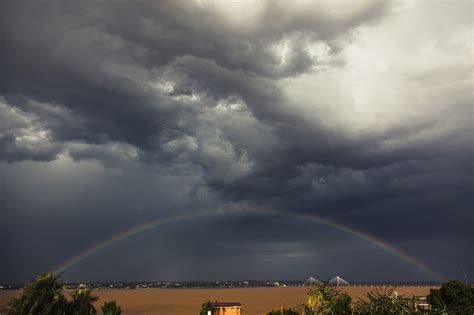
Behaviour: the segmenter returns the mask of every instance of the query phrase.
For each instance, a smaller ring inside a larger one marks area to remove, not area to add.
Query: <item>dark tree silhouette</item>
[[[121,315],[122,312],[120,306],[117,305],[115,301],[107,301],[109,302],[105,302],[103,306],[101,308],[104,315]]]
[[[18,314],[20,315],[27,314],[50,315],[48,314],[59,315],[67,314],[68,306],[68,302],[61,292],[63,284],[60,280],[60,275],[52,273],[42,275],[38,276],[35,280],[27,284],[24,288],[20,297],[12,299],[9,303],[11,308],[10,312],[13,314]]]

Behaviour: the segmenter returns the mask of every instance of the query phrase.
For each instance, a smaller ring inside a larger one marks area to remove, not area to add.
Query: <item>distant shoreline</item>
[[[72,283],[65,282],[64,284],[66,289],[74,289],[84,285],[94,290],[105,289],[147,289],[151,288],[160,289],[213,289],[236,288],[262,288],[285,287],[304,287],[303,281],[208,281],[187,281],[166,282],[162,281],[136,282],[116,281],[118,282],[85,282],[81,283],[71,282]],[[424,287],[439,286],[443,283],[433,282],[356,282],[347,285],[351,287],[413,287],[420,286]],[[19,290],[26,284],[6,284],[0,286],[0,291],[13,290]]]

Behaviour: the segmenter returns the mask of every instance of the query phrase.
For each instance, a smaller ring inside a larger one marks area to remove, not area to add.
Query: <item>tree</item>
[[[312,308],[316,314],[352,314],[351,303],[351,297],[345,293],[342,292],[329,286],[327,282],[324,282],[319,285],[311,289],[307,293],[307,300],[308,306]]]
[[[459,313],[468,312],[474,312],[474,288],[468,285],[458,281],[450,281],[442,285],[440,289],[431,289],[430,293],[427,297],[427,301],[432,305],[433,309],[437,312]]]
[[[109,302],[105,302],[103,306],[101,308],[104,315],[121,315],[122,312],[120,306],[117,305],[115,301],[107,301]]]
[[[212,311],[212,302],[210,301],[205,301],[207,302],[202,303],[201,308],[200,315],[208,315],[208,311]]]
[[[90,289],[86,288],[82,288],[75,291],[72,295],[72,299],[69,306],[69,313],[75,315],[95,315],[96,311],[93,305],[94,302],[98,300],[98,296],[93,296]]]
[[[416,313],[415,302],[414,298],[408,298],[401,295],[398,295],[394,288],[384,289],[378,288],[367,293],[365,299],[358,299],[355,304],[355,314],[380,314],[382,315],[387,314],[412,314]]]
[[[352,309],[351,305],[352,303],[352,299],[348,294],[341,292],[339,292],[335,299],[332,300],[331,304],[329,304],[327,308],[331,315],[332,314],[350,314],[352,313]]]
[[[322,283],[322,284],[317,286],[317,287],[310,289],[307,293],[307,302],[308,306],[309,306],[315,310],[317,310],[321,307],[323,302],[325,298],[325,289],[327,288],[327,284],[326,283]]]
[[[277,309],[266,312],[265,315],[299,315],[299,312],[290,308],[287,309],[282,307],[279,309]]]
[[[68,303],[66,299],[61,292],[63,284],[60,280],[60,275],[49,273],[37,277],[37,278],[25,286],[20,297],[12,299],[9,303],[12,313],[20,315],[27,314],[50,315],[48,314],[62,315],[67,313]]]
[[[60,280],[60,275],[52,273],[41,275],[31,282],[26,284],[21,295],[17,298],[12,298],[8,303],[10,308],[6,310],[6,314],[17,315],[95,315],[96,311],[93,305],[99,298],[92,295],[91,289],[81,288],[72,293],[70,302],[62,295],[63,284]],[[121,308],[117,305],[115,301],[104,302],[102,310],[105,315],[121,315]]]
[[[310,305],[306,304],[301,304],[299,307],[299,309],[300,315],[316,315],[316,311]]]
[[[440,289],[430,289],[430,293],[427,297],[427,301],[430,305],[431,304],[433,312],[442,313],[447,311],[447,307],[443,299]]]

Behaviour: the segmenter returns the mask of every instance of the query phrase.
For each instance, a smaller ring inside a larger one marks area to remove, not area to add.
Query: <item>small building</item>
[[[415,303],[415,308],[419,311],[424,313],[426,312],[430,312],[432,309],[432,305],[427,302],[427,300],[426,296],[416,296],[414,297]]]
[[[242,306],[241,303],[235,302],[213,302],[215,303],[211,303],[211,308],[213,309],[208,311],[208,315],[241,315],[241,310]]]

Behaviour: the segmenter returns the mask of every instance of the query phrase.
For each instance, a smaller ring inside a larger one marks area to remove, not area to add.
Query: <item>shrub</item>
[[[430,295],[428,295],[427,300],[432,306],[434,311],[439,312],[459,313],[468,312],[474,312],[474,288],[459,281],[450,281],[442,285],[440,289],[431,289]]]
[[[208,311],[212,310],[212,303],[211,301],[207,301],[203,303],[202,302],[201,308],[200,315],[207,315],[208,313]]]
[[[316,311],[309,305],[305,304],[301,304],[299,307],[299,311],[300,315],[316,315]]]
[[[265,315],[299,315],[299,312],[290,308],[285,308],[281,307],[280,309],[272,310],[265,313]]]
[[[327,283],[322,283],[314,288],[310,289],[307,294],[308,298],[308,306],[314,310],[314,314],[351,314],[352,312],[351,304],[352,300],[350,296],[338,290],[328,286]]]
[[[355,304],[355,313],[358,314],[407,314],[411,314],[416,313],[415,302],[413,298],[408,298],[397,294],[393,288],[387,289],[382,289],[378,288],[367,293],[365,299],[358,299]]]
[[[107,301],[109,302],[105,302],[103,306],[101,308],[104,315],[121,315],[122,312],[120,306],[117,305],[115,301]]]
[[[75,291],[72,295],[72,299],[70,303],[70,314],[79,315],[95,315],[96,311],[93,305],[94,302],[98,300],[98,296],[93,296],[91,289],[86,288],[82,288]]]

